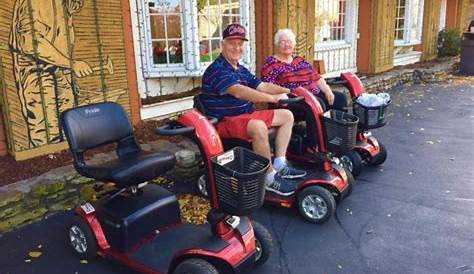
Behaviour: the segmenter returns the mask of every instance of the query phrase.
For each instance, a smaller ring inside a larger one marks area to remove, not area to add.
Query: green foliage
[[[460,54],[461,44],[461,33],[457,30],[441,30],[438,35],[438,57],[455,56]]]

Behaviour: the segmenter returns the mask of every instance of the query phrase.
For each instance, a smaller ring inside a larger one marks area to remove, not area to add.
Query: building
[[[273,53],[273,33],[279,28],[291,28],[297,33],[297,52],[310,60],[323,60],[325,76],[332,77],[344,70],[372,74],[389,70],[395,66],[430,60],[436,57],[437,32],[443,28],[463,30],[468,24],[468,18],[474,16],[473,1],[465,0],[279,0],[267,1],[245,0],[0,0],[0,110],[3,116],[0,123],[0,155],[8,150],[18,161],[66,148],[58,122],[59,112],[71,106],[103,101],[117,101],[128,110],[134,123],[146,119],[165,116],[191,107],[193,90],[200,87],[200,77],[208,64],[218,56],[222,27],[231,22],[239,22],[248,28],[250,37],[243,63],[257,73],[265,57]]]

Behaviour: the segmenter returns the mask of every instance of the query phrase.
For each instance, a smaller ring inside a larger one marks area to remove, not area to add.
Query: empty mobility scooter
[[[234,195],[241,202],[246,203],[244,207],[223,205],[215,190],[214,172],[210,174],[211,182],[211,210],[208,215],[209,225],[194,225],[181,223],[179,206],[176,195],[157,185],[145,183],[172,168],[175,163],[174,155],[166,152],[146,152],[140,149],[134,138],[133,130],[126,113],[120,105],[108,102],[79,107],[65,111],[60,118],[74,159],[74,166],[81,175],[102,181],[115,183],[116,189],[104,194],[97,202],[84,204],[76,209],[74,219],[68,227],[68,236],[74,252],[82,258],[89,258],[97,255],[117,261],[137,271],[144,273],[188,273],[205,274],[228,273],[247,273],[252,266],[262,264],[267,260],[272,248],[272,240],[268,231],[261,225],[244,216],[263,204],[263,183],[260,179],[268,167],[268,160],[250,152],[245,155],[251,157],[254,168],[252,174],[243,176],[252,176],[255,180],[253,189],[248,188]],[[84,152],[89,149],[116,142],[118,158],[102,164],[92,165],[84,160]],[[220,183],[238,187],[240,183],[237,176],[230,181],[225,178],[220,178]],[[220,166],[220,176],[233,172],[228,167]],[[219,142],[209,149],[217,153]],[[193,130],[187,128],[180,131],[192,134]],[[177,132],[168,128],[167,133]]]
[[[320,136],[318,140],[321,150],[317,153],[312,153],[309,155],[295,155],[290,158],[292,154],[289,149],[286,156],[295,163],[304,163],[298,167],[306,169],[308,173],[305,177],[294,180],[297,185],[295,193],[289,196],[282,196],[272,192],[267,191],[265,195],[265,202],[288,208],[292,207],[296,205],[301,215],[307,220],[314,223],[324,223],[334,214],[336,207],[336,201],[341,201],[350,194],[354,183],[354,179],[350,173],[341,166],[333,162],[327,151],[324,137]],[[281,100],[280,105],[291,104],[296,104],[304,100],[308,100],[315,108],[320,107],[319,103],[311,94],[307,94],[308,98],[303,94],[296,93],[297,97]],[[237,139],[222,139],[224,145],[227,149],[238,146],[250,147],[251,145],[247,140]],[[206,196],[206,190],[209,191],[209,180],[206,180],[207,176],[202,176],[198,182],[198,187],[202,194]],[[194,97],[194,106],[202,112],[206,111],[201,103],[200,94]],[[321,126],[321,116],[315,114],[315,118]],[[271,129],[269,134],[273,134]],[[323,132],[321,128],[319,132]]]
[[[363,95],[365,91],[362,83],[355,73],[350,72],[346,72],[337,77],[332,79],[328,79],[327,83],[331,85],[343,85],[348,89],[353,101],[353,113],[359,118],[358,131],[356,137],[356,142],[353,151],[357,153],[351,153],[341,159],[355,168],[359,168],[363,165],[369,165],[374,166],[381,165],[387,159],[387,151],[383,144],[372,135],[370,130],[384,126],[386,123],[386,108],[390,105],[391,101],[390,101],[383,105],[371,107],[365,106],[357,102],[357,98]]]

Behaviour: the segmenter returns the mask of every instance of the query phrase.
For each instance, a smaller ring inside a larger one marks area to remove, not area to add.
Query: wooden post
[[[389,70],[393,67],[395,19],[396,5],[396,1],[390,0],[360,0],[359,28],[360,36],[358,44],[358,71],[366,73],[377,73]]]
[[[3,123],[2,107],[0,102],[0,157],[3,156],[7,155],[7,145],[6,134]]]
[[[441,6],[441,0],[431,0],[429,1],[425,1],[424,6],[423,22],[422,37],[422,43],[418,49],[422,51],[422,61],[427,61],[435,59],[437,55],[437,41],[439,29],[439,17]]]

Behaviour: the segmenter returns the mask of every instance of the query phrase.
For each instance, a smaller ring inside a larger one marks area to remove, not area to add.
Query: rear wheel
[[[84,259],[89,259],[93,258],[97,256],[97,242],[95,237],[90,227],[82,218],[78,216],[74,216],[72,221],[68,227],[68,235],[69,241],[73,250],[79,258]]]
[[[334,198],[332,194],[326,189],[320,186],[310,186],[301,191],[298,195],[298,208],[301,215],[307,220],[311,222],[320,224],[325,222],[334,214],[336,207],[336,203]]]
[[[256,221],[252,221],[252,228],[253,226],[256,242],[255,265],[259,266],[265,263],[268,259],[272,252],[273,248],[273,242],[272,237],[269,231],[262,225]]]
[[[197,259],[192,258],[194,259],[187,259],[182,262],[178,265],[173,273],[174,274],[219,274],[216,268],[210,263],[205,260],[201,259]]]
[[[387,151],[383,144],[380,141],[379,144],[380,149],[379,153],[372,157],[369,163],[371,166],[375,166],[380,165],[385,162],[385,161],[387,157]]]
[[[353,150],[350,150],[340,157],[341,162],[343,167],[350,171],[354,177],[356,177],[360,174],[362,167],[362,158],[357,151]]]

